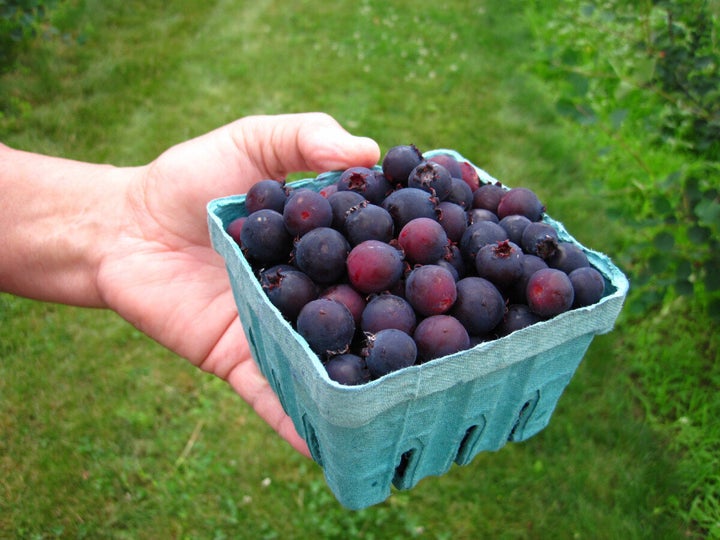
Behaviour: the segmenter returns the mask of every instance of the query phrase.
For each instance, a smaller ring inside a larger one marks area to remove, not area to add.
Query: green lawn
[[[439,478],[427,478],[411,491],[397,492],[384,503],[355,513],[342,508],[325,485],[320,467],[292,452],[228,387],[170,354],[111,313],[39,303],[0,294],[0,537],[5,538],[529,538],[697,538],[720,533],[719,432],[709,430],[718,412],[718,341],[706,316],[687,299],[635,319],[622,315],[614,332],[597,337],[559,403],[549,427],[528,441],[485,454]],[[632,233],[607,216],[599,182],[588,173],[598,151],[590,137],[556,116],[552,88],[533,75],[529,65],[536,47],[523,2],[495,0],[479,2],[283,2],[69,0],[52,15],[53,27],[21,59],[20,67],[0,78],[0,140],[17,147],[80,159],[126,165],[145,163],[170,145],[244,115],[324,110],[356,133],[376,138],[383,151],[396,144],[454,148],[507,184],[535,188],[550,210],[584,244],[612,255],[632,241]]]

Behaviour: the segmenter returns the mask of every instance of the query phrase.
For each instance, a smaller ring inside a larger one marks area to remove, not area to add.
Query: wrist
[[[91,164],[19,151],[0,145],[0,188],[3,193],[2,213],[0,217],[0,226],[7,243],[0,264],[0,290],[35,299],[83,306],[104,307],[102,296],[97,285],[97,271],[106,251],[111,248],[118,235],[128,182],[132,169],[122,169],[106,165]]]

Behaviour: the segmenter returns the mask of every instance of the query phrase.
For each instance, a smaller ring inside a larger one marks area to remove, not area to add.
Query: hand
[[[206,204],[213,198],[246,192],[253,183],[264,178],[281,179],[291,172],[335,170],[357,165],[372,166],[379,160],[379,148],[373,140],[351,136],[330,117],[319,113],[244,118],[200,137],[172,147],[147,166],[133,169],[127,192],[128,215],[115,244],[104,255],[97,274],[97,287],[105,304],[154,339],[199,367],[224,379],[272,427],[296,449],[308,457],[309,451],[251,357],[239,319],[223,261],[211,248],[207,226]]]

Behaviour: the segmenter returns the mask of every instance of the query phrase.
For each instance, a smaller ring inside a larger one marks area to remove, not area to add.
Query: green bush
[[[41,23],[45,20],[48,9],[53,7],[58,0],[0,0],[0,71],[6,71],[12,67],[18,52],[28,41],[36,36]]]
[[[673,0],[638,3],[621,0],[609,0],[574,4],[560,3],[549,25],[535,27],[546,47],[537,68],[541,75],[558,87],[557,112],[588,127],[606,153],[615,153],[615,157],[599,156],[594,174],[611,177],[604,181],[614,217],[635,230],[634,244],[627,247],[625,262],[632,279],[631,309],[640,316],[651,306],[681,295],[693,295],[716,319],[720,319],[720,181],[720,48],[717,41],[720,22],[707,1]],[[645,146],[631,145],[627,141],[645,140]]]

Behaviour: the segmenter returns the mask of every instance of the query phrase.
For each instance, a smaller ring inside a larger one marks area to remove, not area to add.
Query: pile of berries
[[[598,302],[604,294],[604,279],[577,245],[559,240],[556,229],[541,220],[546,209],[531,189],[481,182],[474,166],[443,152],[426,159],[414,144],[391,147],[377,168],[352,167],[342,172],[336,182],[318,191],[270,179],[256,183],[245,196],[247,216],[233,220],[226,229],[239,245],[270,300],[320,358],[331,379],[346,385],[362,384],[399,369],[465,350],[483,341],[495,339],[568,310]]]

